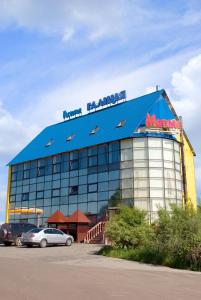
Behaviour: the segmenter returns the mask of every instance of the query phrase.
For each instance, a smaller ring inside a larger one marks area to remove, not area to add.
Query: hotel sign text
[[[170,128],[177,129],[181,129],[182,127],[182,125],[180,121],[174,119],[172,120],[160,119],[156,119],[156,115],[153,115],[147,114],[146,119],[146,127],[151,128],[159,128],[172,129]]]
[[[118,103],[118,101],[125,99],[126,99],[126,92],[125,90],[118,93],[116,93],[111,95],[98,100],[96,103],[95,101],[87,103],[87,111],[91,111],[92,109],[96,109],[100,107],[106,106],[110,104],[114,104]]]

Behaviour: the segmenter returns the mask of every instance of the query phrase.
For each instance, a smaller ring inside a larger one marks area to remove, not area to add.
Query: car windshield
[[[35,228],[31,230],[28,232],[37,233],[39,232],[43,229],[40,228]]]

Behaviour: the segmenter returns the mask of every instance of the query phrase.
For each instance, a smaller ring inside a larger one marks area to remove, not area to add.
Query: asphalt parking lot
[[[94,254],[100,247],[96,245],[73,244],[71,247],[62,246],[56,247],[48,247],[43,249],[37,248],[21,248],[0,246],[0,299],[11,300],[16,299],[25,300],[58,299],[84,299],[82,300],[101,299],[147,299],[151,300],[164,299],[184,299],[201,299],[201,273],[171,269],[115,259],[98,256]]]

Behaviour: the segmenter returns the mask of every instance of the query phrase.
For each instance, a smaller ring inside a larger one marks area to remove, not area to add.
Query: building
[[[169,210],[171,202],[180,205],[189,203],[196,208],[196,196],[194,166],[194,151],[182,127],[180,120],[175,112],[165,91],[160,90],[129,101],[113,101],[116,94],[109,97],[109,101],[105,98],[97,103],[88,104],[89,113],[85,115],[76,117],[76,112],[81,113],[80,109],[69,113],[65,113],[65,117],[75,116],[69,120],[47,127],[16,156],[9,164],[8,187],[6,215],[6,221],[18,222],[22,221],[35,222],[37,217],[33,209],[42,210],[40,224],[45,224],[48,218],[59,210],[65,217],[71,215],[78,209],[95,223],[105,218],[108,208],[114,208],[121,204],[133,206],[146,210],[151,222],[155,219],[158,208],[163,207]],[[101,105],[107,107],[93,112],[90,111]],[[107,106],[108,102],[116,103],[111,105]],[[19,214],[19,209],[23,210]]]

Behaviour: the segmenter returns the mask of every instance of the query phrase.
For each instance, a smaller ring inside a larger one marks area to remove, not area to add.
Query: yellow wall
[[[196,190],[195,175],[194,156],[194,155],[185,136],[183,137],[184,147],[184,160],[186,168],[186,180],[187,194],[187,198],[189,202],[189,204],[193,206],[195,208],[197,207]]]
[[[7,190],[7,194],[6,209],[6,220],[5,220],[7,224],[9,221],[9,211],[10,195],[11,179],[11,167],[9,167],[8,170],[8,181]]]

